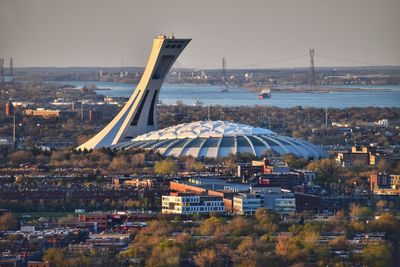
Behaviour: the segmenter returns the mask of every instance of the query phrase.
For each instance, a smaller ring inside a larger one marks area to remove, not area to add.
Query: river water
[[[304,106],[302,107],[333,108],[362,107],[372,106],[379,107],[400,107],[400,85],[380,86],[358,86],[350,85],[334,86],[337,88],[358,88],[369,89],[365,91],[317,93],[298,93],[272,92],[272,97],[265,99],[257,99],[257,93],[251,92],[241,88],[230,88],[228,93],[220,93],[221,86],[205,85],[183,84],[164,84],[160,92],[159,98],[163,104],[174,104],[178,101],[191,106],[194,102],[198,101],[205,105],[240,106],[273,106],[286,108],[287,107]],[[86,84],[95,84],[97,88],[104,89],[108,88],[112,90],[96,90],[97,93],[105,95],[123,97],[129,97],[132,93],[136,85],[122,83],[90,81],[64,81],[59,83],[69,84],[80,88]]]

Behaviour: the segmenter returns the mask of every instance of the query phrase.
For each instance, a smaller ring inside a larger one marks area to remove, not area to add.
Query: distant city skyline
[[[400,17],[398,13],[400,9],[400,1],[394,0],[334,0],[323,1],[317,0],[292,1],[288,0],[213,1],[209,0],[197,1],[174,0],[168,1],[145,0],[132,1],[128,0],[108,1],[100,0],[72,1],[50,0],[1,0],[0,5],[0,58],[3,57],[7,67],[10,57],[14,57],[14,67],[120,67],[123,60],[123,66],[144,67],[150,52],[149,48],[154,37],[161,33],[174,33],[178,37],[193,39],[174,67],[199,68],[221,68],[222,57],[227,58],[227,68],[268,68],[307,67],[309,63],[308,54],[309,47],[315,49],[315,67],[337,66],[400,65]]]

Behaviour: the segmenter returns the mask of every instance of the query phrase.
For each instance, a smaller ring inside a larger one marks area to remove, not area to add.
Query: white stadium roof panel
[[[241,153],[251,153],[257,157],[261,157],[269,152],[279,156],[290,153],[300,157],[309,158],[322,158],[327,157],[327,153],[317,146],[305,141],[285,136],[280,136],[267,129],[241,124],[223,121],[196,121],[198,122],[186,123],[173,126],[160,130],[151,132],[138,136],[127,143],[124,143],[124,148],[139,147],[146,149],[152,149],[166,156],[172,156],[177,157],[190,155],[199,158],[205,157],[210,158],[216,158],[225,157],[230,154]]]

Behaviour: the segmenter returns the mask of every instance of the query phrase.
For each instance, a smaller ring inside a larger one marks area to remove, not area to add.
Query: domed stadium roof
[[[186,123],[173,126],[160,130],[151,132],[138,136],[130,141],[114,145],[110,148],[128,149],[134,147],[153,150],[158,152],[165,156],[181,157],[182,156],[192,156],[198,158],[219,158],[238,153],[250,153],[258,157],[262,157],[269,151],[278,156],[290,153],[300,157],[317,159],[327,157],[327,153],[317,146],[305,141],[285,136],[278,135],[267,129],[223,121],[196,121],[198,122]]]

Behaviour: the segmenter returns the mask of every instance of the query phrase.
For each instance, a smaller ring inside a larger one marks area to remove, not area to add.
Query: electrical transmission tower
[[[310,58],[310,62],[308,78],[308,85],[307,89],[310,90],[317,90],[317,85],[315,75],[314,57],[314,49],[310,49],[309,52]]]
[[[1,83],[0,85],[3,89],[5,84],[4,69],[4,59],[2,58],[0,58],[0,83]]]
[[[10,71],[9,75],[10,77],[10,81],[14,81],[14,70],[13,63],[13,59],[11,56],[10,61]]]

